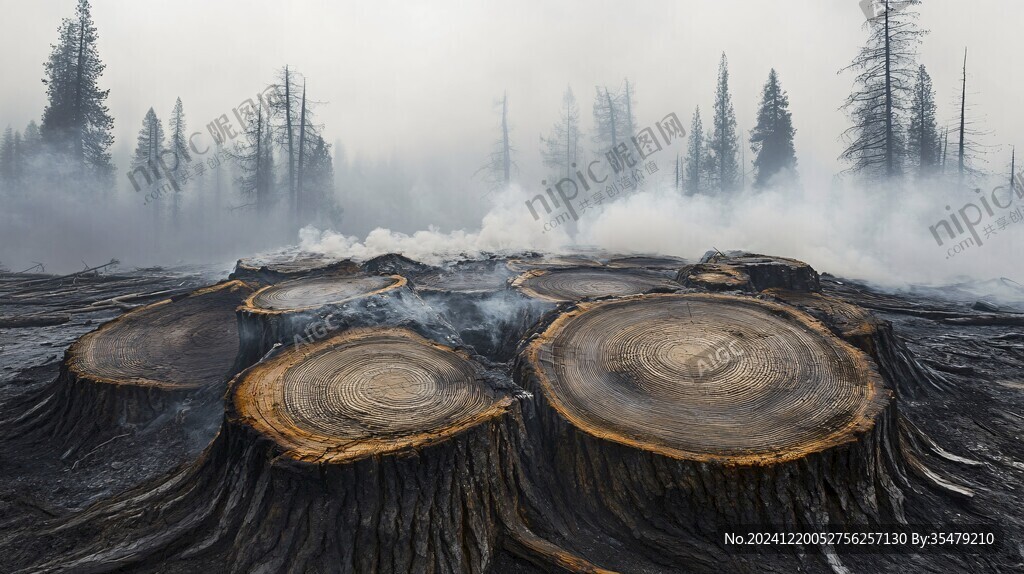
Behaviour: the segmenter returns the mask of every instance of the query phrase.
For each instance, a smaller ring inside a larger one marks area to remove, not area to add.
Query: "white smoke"
[[[520,253],[524,251],[563,252],[573,244],[567,233],[559,230],[549,233],[538,233],[536,223],[524,203],[528,195],[515,185],[505,191],[492,193],[489,199],[494,205],[484,217],[479,230],[471,231],[457,230],[445,233],[432,226],[426,230],[407,234],[376,227],[364,240],[332,231],[306,227],[300,231],[300,250],[361,261],[387,253],[399,253],[415,260],[430,264],[439,264],[447,261],[478,258],[485,253],[504,254]]]
[[[533,250],[552,253],[597,249],[612,254],[676,255],[694,260],[709,249],[749,251],[804,260],[820,271],[892,287],[1008,277],[1023,283],[1020,246],[1024,235],[1024,221],[1012,223],[1008,214],[1019,207],[1024,214],[1024,200],[1013,194],[1014,203],[1004,211],[993,206],[994,216],[986,214],[975,228],[983,242],[951,255],[949,248],[972,236],[967,230],[953,241],[942,231],[941,247],[929,229],[970,203],[980,206],[978,193],[912,185],[894,189],[868,189],[838,184],[827,190],[779,189],[748,193],[726,202],[709,195],[684,196],[668,185],[650,184],[646,190],[629,193],[615,201],[577,211],[579,219],[573,224],[568,216],[559,221],[564,205],[544,215],[536,220],[526,202],[543,191],[528,192],[517,187],[493,196],[494,206],[482,220],[480,230],[443,232],[434,227],[408,235],[377,228],[362,241],[333,232],[306,228],[300,236],[304,250],[361,260],[392,251],[434,265],[452,259],[476,257],[483,253],[513,253]],[[986,236],[983,229],[990,224],[994,233]]]

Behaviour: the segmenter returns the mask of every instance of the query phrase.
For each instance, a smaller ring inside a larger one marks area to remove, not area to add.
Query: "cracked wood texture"
[[[542,269],[527,271],[515,279],[511,285],[529,297],[552,302],[570,302],[586,299],[612,296],[617,297],[643,293],[673,291],[678,290],[681,286],[667,277],[636,269],[584,268]]]
[[[554,462],[557,489],[593,522],[628,531],[648,552],[677,560],[694,558],[676,540],[690,540],[694,532],[712,539],[716,529],[730,524],[817,525],[847,521],[902,520],[902,489],[907,484],[899,449],[893,395],[866,354],[839,339],[815,319],[789,307],[745,297],[703,294],[653,294],[576,305],[555,318],[524,348],[516,364],[516,381],[535,395],[534,434],[537,446]]]
[[[99,429],[125,424],[143,423],[156,417],[187,397],[202,393],[218,396],[232,373],[232,357],[237,353],[239,344],[235,308],[253,291],[242,281],[230,281],[196,291],[182,298],[164,300],[129,312],[82,337],[67,350],[59,378],[44,393],[35,406],[26,410],[14,424],[15,434],[43,431],[51,435],[77,441]]]

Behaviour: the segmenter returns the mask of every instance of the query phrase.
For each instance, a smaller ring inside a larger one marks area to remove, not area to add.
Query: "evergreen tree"
[[[170,167],[172,171],[172,177],[178,179],[178,174],[188,169],[188,163],[192,160],[188,149],[187,130],[181,97],[177,98],[168,122],[168,131],[169,139],[167,148],[173,158],[173,163]],[[180,185],[175,187],[172,199],[171,219],[175,227],[179,227],[182,201],[182,192]]]
[[[162,125],[153,108],[149,108],[144,118],[137,140],[137,145],[132,158],[132,168],[131,177],[135,178],[140,174],[144,179],[148,194],[147,201],[154,203],[154,209],[158,220],[162,201],[161,195],[169,189],[162,181],[167,174],[161,169],[162,155],[166,148],[164,141],[165,137]]]
[[[59,37],[45,66],[48,102],[44,110],[40,129],[43,140],[54,150],[66,158],[75,174],[87,172],[104,177],[110,176],[113,169],[108,149],[113,142],[112,130],[113,122],[105,102],[109,92],[97,86],[105,67],[99,57],[97,46],[97,33],[91,17],[89,0],[79,0],[75,18],[64,19],[59,29]]]
[[[865,24],[870,30],[868,41],[846,70],[856,70],[855,88],[843,105],[854,124],[842,134],[848,145],[839,158],[851,164],[849,171],[861,174],[869,178],[892,178],[901,173],[905,146],[903,126],[918,69],[915,62],[917,46],[924,32],[916,27],[917,14],[913,9],[920,0],[879,0],[884,3],[879,13]]]
[[[17,156],[14,134],[12,129],[9,125],[4,132],[0,144],[0,189],[7,190],[12,189],[15,183],[15,176]]]
[[[182,166],[182,164],[191,162],[191,156],[189,152],[187,133],[187,126],[182,102],[179,96],[176,101],[168,122],[168,135],[169,137],[168,148],[173,153],[175,169]]]
[[[691,195],[703,193],[703,176],[707,170],[706,157],[706,141],[699,106],[694,113],[691,125],[690,135],[685,162],[685,182],[682,187]]]
[[[753,163],[755,170],[754,187],[763,188],[778,174],[784,171],[793,172],[797,164],[793,139],[795,132],[789,107],[788,95],[781,87],[776,70],[771,69],[768,79],[763,89],[760,106],[757,115],[757,123],[750,136],[751,149],[756,155]]]
[[[918,67],[917,79],[914,85],[910,110],[909,126],[907,141],[908,160],[916,168],[918,177],[931,175],[937,172],[942,151],[942,144],[936,122],[936,107],[933,87],[931,79],[924,65]]]
[[[237,146],[232,156],[237,163],[241,172],[237,180],[242,194],[251,200],[246,206],[254,206],[259,218],[266,218],[269,214],[273,199],[272,195],[274,178],[273,135],[271,125],[263,106],[259,106],[255,114],[250,116],[243,130],[244,142]]]
[[[728,85],[729,76],[727,58],[723,52],[720,63],[714,108],[713,122],[708,145],[708,169],[712,185],[722,194],[734,192],[738,188],[740,180],[740,167],[738,163],[737,154],[739,148],[735,114]]]
[[[541,137],[542,145],[541,154],[545,165],[558,171],[558,178],[573,178],[573,165],[580,161],[579,143],[581,136],[579,121],[579,111],[577,103],[571,88],[567,87],[563,95],[562,105],[559,114],[559,121],[553,126],[551,134],[548,138]]]

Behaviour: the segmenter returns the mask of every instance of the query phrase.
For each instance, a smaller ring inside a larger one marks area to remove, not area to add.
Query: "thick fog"
[[[618,253],[639,252],[699,257],[708,248],[753,250],[806,260],[819,270],[891,284],[1009,277],[1024,283],[1021,256],[1024,222],[1003,225],[976,199],[1009,182],[1011,148],[1024,132],[1024,77],[1015,73],[1024,4],[1019,2],[927,0],[917,9],[925,35],[917,56],[934,81],[940,129],[957,122],[963,50],[969,47],[967,99],[983,156],[977,167],[985,171],[967,187],[904,181],[882,187],[840,175],[848,165],[838,160],[849,119],[839,108],[853,87],[853,73],[838,73],[857,53],[868,34],[861,0],[581,2],[427,2],[97,1],[92,10],[104,72],[100,81],[114,122],[114,183],[104,194],[79,194],[74,177],[51,177],[22,183],[17,194],[0,195],[0,264],[14,272],[41,262],[51,272],[73,271],[116,258],[128,267],[200,262],[227,267],[234,258],[292,244],[341,256],[365,257],[394,250],[428,261],[497,250],[598,248]],[[637,126],[648,128],[674,112],[688,132],[696,105],[709,121],[721,53],[728,56],[729,82],[747,171],[754,156],[747,142],[768,71],[774,67],[788,96],[794,124],[798,182],[721,198],[711,195],[685,196],[675,189],[673,172],[685,139],[650,156],[644,186],[578,213],[578,221],[552,223],[559,210],[535,219],[527,203],[546,189],[540,138],[550,132],[567,85],[578,99],[584,147],[592,148],[594,87],[618,89],[626,78],[634,85]],[[254,224],[245,198],[236,193],[238,170],[231,160],[195,179],[182,193],[179,220],[163,221],[127,176],[144,116],[151,106],[164,126],[179,96],[198,149],[210,148],[209,124],[267,88],[286,64],[304,78],[324,141],[331,146],[338,217],[316,216],[285,224]],[[62,18],[74,16],[76,0],[2,1],[6,32],[1,36],[0,128],[21,129],[40,117],[47,100],[43,69]],[[515,165],[512,185],[494,189],[480,173],[500,132],[500,100],[506,93]],[[960,217],[978,219],[976,244],[956,254],[948,248],[973,234],[968,229],[939,245],[930,228],[973,203]],[[1024,200],[1006,187],[995,194],[1024,209]]]

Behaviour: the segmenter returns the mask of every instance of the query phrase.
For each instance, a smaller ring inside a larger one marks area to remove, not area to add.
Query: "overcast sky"
[[[539,163],[537,137],[555,121],[562,91],[570,84],[580,101],[585,128],[590,126],[594,85],[617,85],[627,76],[635,83],[639,124],[646,125],[673,111],[688,125],[694,106],[711,107],[719,55],[727,52],[738,123],[745,132],[752,127],[757,96],[771,66],[776,68],[789,95],[797,131],[796,149],[805,183],[826,185],[838,169],[839,135],[848,122],[837,108],[851,87],[851,74],[836,74],[851,59],[866,35],[859,0],[576,1],[308,1],[98,0],[93,2],[101,55],[108,67],[100,85],[110,89],[109,105],[115,118],[116,154],[128,153],[148,106],[165,120],[177,95],[182,98],[191,127],[199,129],[266,85],[279,67],[287,63],[307,76],[310,96],[327,103],[318,110],[329,142],[340,140],[349,152],[368,159],[396,155],[411,158],[482,156],[495,131],[495,101],[507,88],[520,164]],[[920,9],[922,26],[930,30],[920,53],[933,78],[944,121],[952,119],[963,47],[970,46],[969,87],[991,143],[1005,145],[991,160],[996,166],[1008,161],[1008,147],[1022,132],[1021,98],[1024,76],[1016,73],[1024,1],[986,1],[926,0]],[[43,66],[61,18],[73,15],[76,0],[2,0],[0,124],[19,128],[40,115],[44,103]]]

